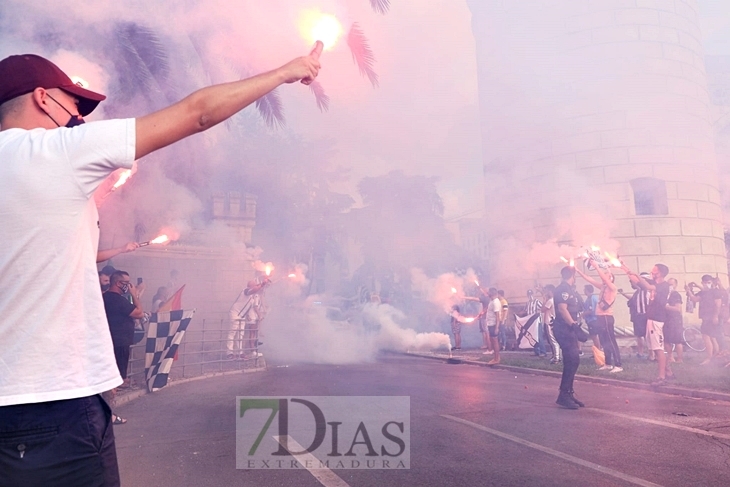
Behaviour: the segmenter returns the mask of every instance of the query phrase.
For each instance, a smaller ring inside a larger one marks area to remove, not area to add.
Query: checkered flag
[[[151,316],[147,333],[145,356],[145,375],[148,391],[153,392],[159,390],[167,384],[168,376],[176,353],[194,313],[194,310],[177,310],[153,313]]]

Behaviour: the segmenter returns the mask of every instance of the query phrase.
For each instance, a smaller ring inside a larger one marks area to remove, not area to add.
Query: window
[[[636,215],[668,215],[668,209],[666,185],[664,181],[656,178],[638,178],[630,181],[633,192],[635,209]]]

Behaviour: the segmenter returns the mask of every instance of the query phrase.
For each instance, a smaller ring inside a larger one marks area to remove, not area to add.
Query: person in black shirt
[[[702,276],[702,287],[700,291],[695,293],[693,288],[698,287],[695,283],[691,283],[684,287],[687,292],[687,297],[694,302],[699,303],[699,316],[701,320],[701,328],[702,336],[706,346],[707,358],[699,365],[705,365],[709,364],[712,358],[719,353],[719,346],[718,339],[721,339],[721,328],[719,318],[722,302],[722,296],[719,289],[713,287],[714,279],[709,275],[706,274]]]
[[[554,291],[555,320],[553,326],[553,334],[563,352],[563,369],[559,394],[556,404],[569,409],[577,409],[586,405],[575,397],[573,386],[574,378],[580,362],[579,353],[579,345],[576,332],[579,325],[578,314],[582,305],[574,289],[575,281],[575,267],[566,266],[561,271],[561,282]]]
[[[668,298],[666,307],[667,313],[664,327],[665,351],[668,357],[668,362],[683,363],[683,346],[684,340],[683,336],[682,297],[676,290],[677,286],[677,279],[671,278],[667,280],[670,287],[670,292]],[[675,361],[673,355],[672,346],[673,344],[677,353],[677,358]]]
[[[647,320],[647,346],[655,352],[658,365],[658,378],[651,384],[655,386],[666,385],[667,375],[674,376],[667,366],[667,360],[664,350],[664,338],[663,329],[667,312],[666,306],[669,293],[669,285],[665,280],[670,270],[665,264],[658,263],[652,268],[651,273],[652,280],[648,281],[644,279],[623,264],[622,268],[632,283],[642,289],[650,292],[650,300],[646,310]]]
[[[134,341],[134,319],[139,319],[145,317],[137,295],[137,291],[131,281],[129,274],[124,271],[116,270],[110,277],[110,289],[103,294],[103,300],[110,331],[116,360],[121,377],[126,380],[130,353],[130,347]],[[127,421],[117,416],[113,416],[113,424],[123,424]],[[132,302],[123,296],[128,293],[132,297]]]

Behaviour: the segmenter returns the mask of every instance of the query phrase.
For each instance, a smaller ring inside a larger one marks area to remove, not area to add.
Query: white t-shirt
[[[261,303],[261,298],[259,293],[246,294],[247,289],[242,290],[230,309],[229,313],[231,321],[237,321],[242,319],[247,323],[256,322],[259,318]]]
[[[489,303],[486,315],[486,320],[487,326],[496,326],[497,322],[497,317],[501,315],[502,309],[502,305],[499,299],[495,298]]]
[[[98,213],[92,196],[98,185],[118,167],[131,168],[135,153],[135,120],[129,119],[93,122],[72,128],[42,129],[10,129],[0,132],[0,228],[3,234],[0,249],[0,406],[61,400],[94,395],[120,385],[122,381],[117,368],[99,284],[96,263],[99,236]]]

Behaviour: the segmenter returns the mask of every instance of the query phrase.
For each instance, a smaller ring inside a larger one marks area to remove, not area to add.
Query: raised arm
[[[319,58],[324,44],[318,41],[314,49],[309,55],[295,59],[277,69],[242,80],[207,87],[197,91],[180,101],[168,107],[137,119],[136,124],[136,159],[192,135],[206,130],[227,119],[279,86],[286,83],[292,83],[300,80],[309,85],[316,77],[320,68]]]
[[[575,266],[575,270],[583,279],[596,288],[598,288],[602,287],[602,284],[598,281],[589,276],[584,273],[579,269]]]
[[[613,281],[612,283],[610,272],[606,270],[596,266],[596,269],[603,284],[609,289],[613,291],[617,291],[617,287]]]

